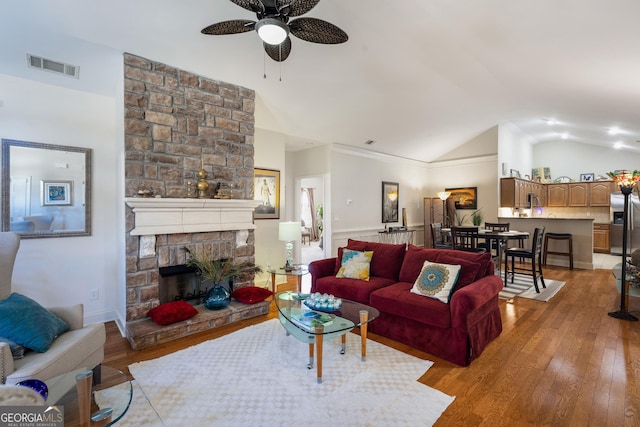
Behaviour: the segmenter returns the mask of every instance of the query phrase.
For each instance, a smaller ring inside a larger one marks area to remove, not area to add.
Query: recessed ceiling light
[[[608,134],[612,135],[616,135],[620,133],[620,129],[616,127],[613,127],[608,129]]]

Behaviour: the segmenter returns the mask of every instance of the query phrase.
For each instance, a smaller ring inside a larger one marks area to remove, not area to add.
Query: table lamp
[[[452,192],[446,191],[441,191],[443,192],[438,192],[437,195],[442,201],[443,205],[443,227],[447,227],[446,212],[446,200],[450,197],[451,193]]]
[[[293,242],[301,240],[301,222],[280,222],[279,225],[279,241],[286,241],[286,256],[285,271],[291,271],[294,269],[293,260]]]

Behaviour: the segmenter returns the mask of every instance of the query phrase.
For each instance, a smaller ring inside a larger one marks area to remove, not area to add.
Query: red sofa
[[[311,292],[326,293],[367,304],[379,310],[381,315],[369,324],[370,331],[427,352],[461,366],[467,366],[503,331],[498,303],[498,294],[503,286],[502,279],[494,274],[494,264],[489,253],[475,253],[442,249],[425,249],[420,247],[350,240],[346,248],[361,251],[373,251],[370,267],[370,281],[335,277],[341,263],[342,247],[338,251],[338,257],[314,261],[308,266],[312,277]],[[461,265],[460,273],[448,304],[436,299],[416,294],[410,291],[426,260],[439,263]]]

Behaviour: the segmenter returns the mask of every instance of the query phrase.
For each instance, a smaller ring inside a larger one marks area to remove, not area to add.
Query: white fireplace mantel
[[[191,233],[215,231],[250,230],[255,229],[253,221],[253,213],[260,201],[233,199],[193,199],[171,198],[143,198],[127,197],[124,202],[133,209],[135,217],[135,224],[130,234],[139,236],[184,233]]]

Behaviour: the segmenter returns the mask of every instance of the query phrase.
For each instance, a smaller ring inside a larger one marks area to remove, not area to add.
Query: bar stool
[[[570,269],[573,270],[573,256],[572,233],[546,233],[544,238],[543,261],[543,265],[547,265],[547,254],[566,256],[570,257],[569,258]],[[562,240],[568,241],[568,252],[552,251],[548,251],[548,243],[549,239],[564,241]]]

